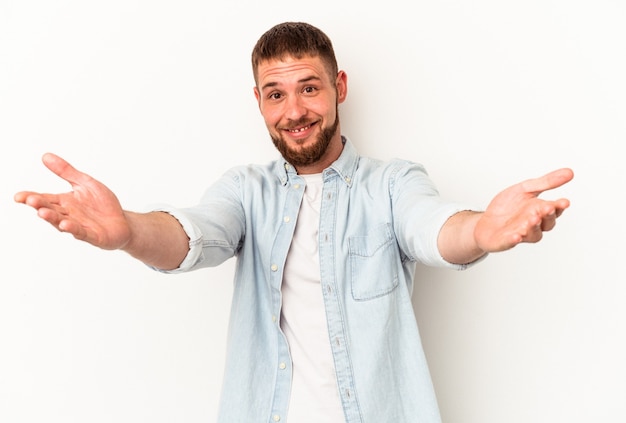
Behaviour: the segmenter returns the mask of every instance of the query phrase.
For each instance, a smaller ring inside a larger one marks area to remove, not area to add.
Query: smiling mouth
[[[288,131],[294,133],[302,132],[310,128],[310,125],[308,126],[297,129],[292,129]]]
[[[305,131],[309,129],[316,124],[314,122],[304,126],[300,127],[291,129],[290,128],[286,128],[287,131],[291,133],[300,133]]]

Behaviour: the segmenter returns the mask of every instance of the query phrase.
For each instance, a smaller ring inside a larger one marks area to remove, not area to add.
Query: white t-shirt
[[[282,285],[282,300],[281,327],[288,341],[293,365],[293,379],[287,423],[341,423],[345,421],[337,386],[333,360],[329,339],[321,287],[318,248],[319,214],[323,183],[321,174],[314,175],[301,175],[307,182],[292,242],[287,258]]]

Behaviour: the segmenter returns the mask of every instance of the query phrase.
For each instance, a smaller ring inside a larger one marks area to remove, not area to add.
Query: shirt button
[[[351,182],[351,178],[350,177],[346,177],[345,179],[346,183],[350,183]]]
[[[283,362],[282,361],[279,365],[279,368],[282,370],[286,369],[286,364]]]
[[[284,222],[287,223],[290,221],[290,217],[289,216],[285,216],[284,218]]]
[[[272,272],[276,272],[278,270],[278,266],[276,264],[272,264],[271,267]]]
[[[299,189],[300,188],[300,184],[295,184],[293,185],[294,189]]]
[[[282,419],[281,418],[279,415],[274,415],[273,417],[273,421],[278,422]]]
[[[277,317],[274,315],[272,315],[272,322],[276,323],[275,322],[277,321]]]

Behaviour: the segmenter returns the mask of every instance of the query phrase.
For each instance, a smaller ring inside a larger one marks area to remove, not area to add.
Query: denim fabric
[[[446,263],[437,251],[437,235],[443,223],[453,214],[468,207],[443,201],[422,166],[405,160],[379,161],[359,156],[350,141],[344,138],[345,146],[340,158],[322,174],[324,182],[319,232],[321,283],[338,385],[346,423],[433,423],[441,421],[411,302],[415,262],[461,270],[468,266]],[[234,255],[237,259],[223,387],[219,416],[219,423],[265,423],[286,422],[291,380],[291,364],[288,346],[280,327],[282,274],[304,192],[305,182],[288,163],[281,159],[266,165],[252,165],[233,168],[207,190],[199,204],[187,209],[162,208],[180,221],[190,238],[190,250],[184,262],[173,273],[217,265]]]

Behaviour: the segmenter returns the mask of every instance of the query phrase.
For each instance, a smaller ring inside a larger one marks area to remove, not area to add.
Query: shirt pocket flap
[[[359,301],[371,299],[385,295],[391,292],[398,285],[398,265],[400,259],[391,224],[387,223],[372,228],[363,236],[349,237],[349,253],[352,293],[354,299]]]

